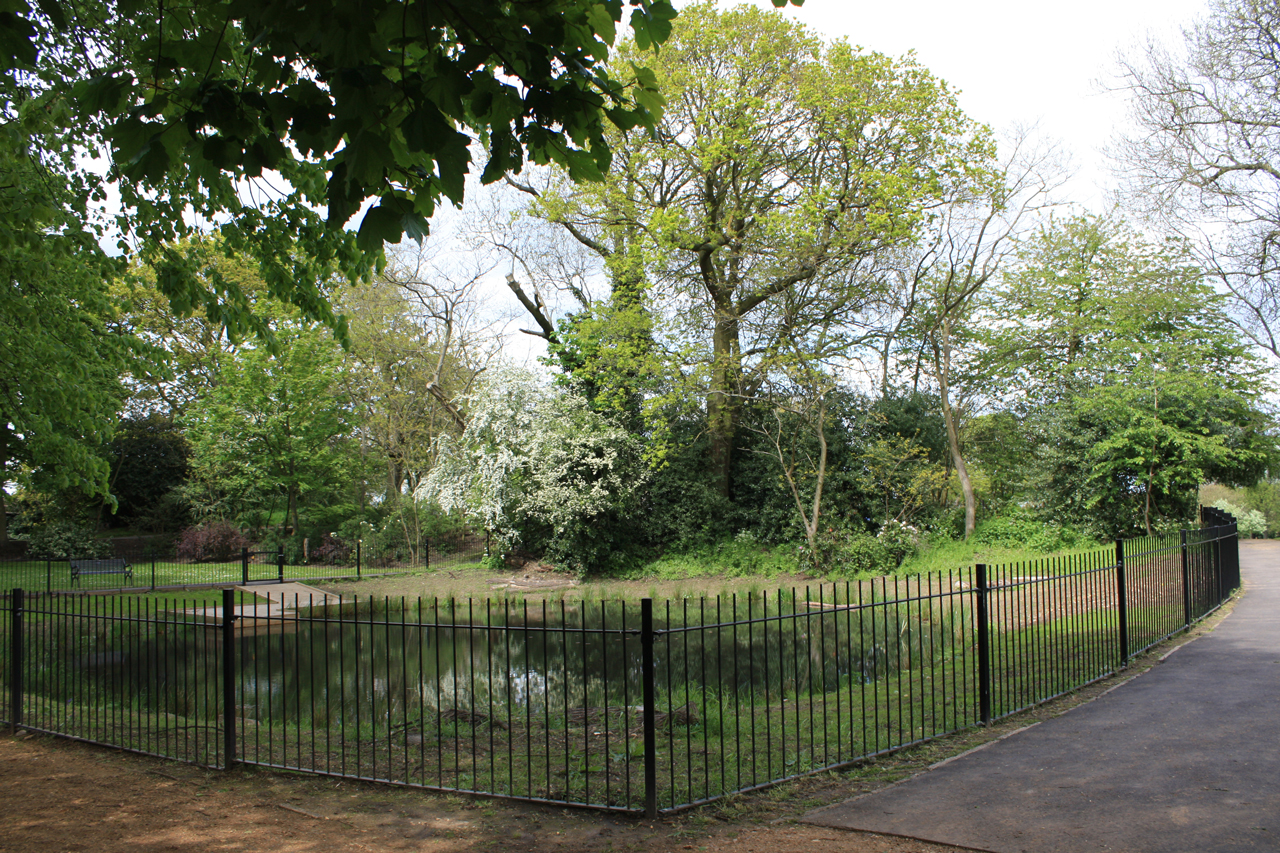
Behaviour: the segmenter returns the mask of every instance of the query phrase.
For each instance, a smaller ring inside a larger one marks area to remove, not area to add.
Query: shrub
[[[1024,509],[1016,509],[1006,515],[987,520],[978,525],[970,541],[976,544],[1026,550],[1044,553],[1075,547],[1081,537],[1071,528],[1041,521]]]
[[[1220,499],[1213,504],[1214,508],[1232,515],[1236,520],[1239,538],[1263,537],[1267,529],[1267,522],[1265,516],[1257,510],[1251,509],[1243,509],[1225,499]]]
[[[225,562],[238,558],[243,549],[250,547],[251,543],[239,530],[226,521],[214,521],[201,526],[188,528],[180,534],[177,547],[177,556],[181,559],[196,562]]]
[[[345,565],[354,562],[354,547],[329,533],[321,535],[315,543],[309,546],[308,560],[312,564],[334,566]]]
[[[900,565],[893,552],[878,537],[863,531],[853,531],[841,526],[820,532],[816,542],[814,553],[810,553],[807,544],[800,545],[800,562],[802,570],[810,568],[828,576],[853,578],[888,574]]]
[[[109,556],[111,549],[110,543],[97,538],[91,526],[67,520],[53,520],[34,525],[27,534],[27,552],[29,556],[52,559],[97,558]]]
[[[895,568],[901,565],[906,558],[914,555],[918,551],[922,535],[917,527],[894,520],[890,520],[884,524],[876,536],[893,562]]]

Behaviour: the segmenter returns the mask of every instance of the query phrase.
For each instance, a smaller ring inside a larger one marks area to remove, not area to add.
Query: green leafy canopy
[[[201,304],[211,316],[220,305],[232,322],[247,311],[240,293],[211,291],[159,248],[209,223],[221,226],[226,250],[259,260],[270,294],[343,331],[322,286],[337,273],[356,280],[381,260],[382,244],[427,235],[430,216],[442,201],[461,205],[475,139],[487,149],[486,183],[531,162],[561,164],[575,180],[599,179],[611,163],[606,127],[652,127],[663,104],[651,74],[636,65],[624,74],[606,62],[623,26],[641,47],[655,51],[669,34],[676,11],[668,0],[550,0],[534,3],[482,0],[454,4],[423,0],[336,0],[302,5],[288,0],[223,0],[186,4],[131,0],[72,3],[59,0],[18,1],[0,20],[0,67],[7,71],[5,109],[12,120],[19,103],[33,102],[72,129],[71,150],[110,152],[110,181],[121,193],[123,241],[139,240],[157,262],[160,286],[181,314]],[[354,235],[346,227],[364,209]]]

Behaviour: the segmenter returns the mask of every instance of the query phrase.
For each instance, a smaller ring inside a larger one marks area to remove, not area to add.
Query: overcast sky
[[[961,103],[970,116],[1000,129],[1017,124],[1036,124],[1042,133],[1060,140],[1071,153],[1077,176],[1068,189],[1073,199],[1099,210],[1105,204],[1110,175],[1099,149],[1109,140],[1114,124],[1124,120],[1124,96],[1099,93],[1099,83],[1114,82],[1115,57],[1120,49],[1130,48],[1152,34],[1164,40],[1180,41],[1179,28],[1201,16],[1208,10],[1208,0],[1082,0],[1070,5],[1007,0],[913,0],[899,4],[853,0],[808,0],[803,7],[788,12],[827,38],[843,37],[870,50],[897,56],[914,49],[924,65],[961,92]]]

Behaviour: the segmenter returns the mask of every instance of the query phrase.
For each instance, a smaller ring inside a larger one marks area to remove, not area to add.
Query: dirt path
[[[525,806],[342,781],[247,770],[221,773],[37,735],[0,736],[0,852],[25,853],[215,851],[335,853],[339,851],[565,851],[734,851],[738,853],[829,853],[945,853],[959,849],[893,838],[813,827],[726,822],[727,815],[696,815],[678,820],[651,822],[601,816],[589,812]]]

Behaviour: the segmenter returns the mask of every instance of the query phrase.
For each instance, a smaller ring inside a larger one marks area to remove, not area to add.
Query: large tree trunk
[[[710,471],[713,485],[718,494],[727,497],[729,493],[738,410],[740,405],[738,394],[739,362],[738,319],[731,311],[717,308],[713,338],[713,360],[707,406],[708,431],[710,436]]]
[[[950,453],[962,491],[965,507],[964,537],[966,541],[973,533],[976,525],[976,499],[972,483],[960,446],[955,416],[949,397],[949,374],[950,360],[949,327],[945,322],[941,331],[942,340],[940,344],[936,338],[933,342],[934,361],[939,385],[940,398]]]

